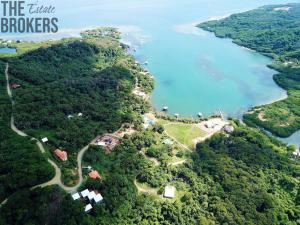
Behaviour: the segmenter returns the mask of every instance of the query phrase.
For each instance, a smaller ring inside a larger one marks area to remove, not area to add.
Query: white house
[[[49,141],[47,137],[45,137],[41,139],[43,143],[47,143]]]
[[[82,117],[83,115],[83,113],[78,113],[78,117]]]
[[[79,193],[76,193],[72,195],[73,200],[77,200],[81,198],[80,197]]]
[[[165,139],[163,142],[163,144],[168,145],[173,145],[173,141],[170,139]]]
[[[97,194],[94,198],[95,203],[97,204],[102,202],[103,200],[103,198],[101,194]]]
[[[225,126],[224,131],[229,134],[233,133],[234,131],[234,127],[232,126],[227,125],[229,126]]]
[[[85,206],[85,211],[86,213],[90,212],[92,208],[93,208],[91,204],[89,204]]]
[[[96,195],[94,191],[90,192],[89,192],[88,196],[87,196],[90,201],[92,201],[95,197]]]
[[[295,158],[299,158],[300,156],[300,149],[295,150],[293,153],[292,153]]]
[[[88,196],[90,192],[89,191],[87,188],[86,190],[85,190],[81,192],[81,196],[84,198]]]
[[[174,198],[175,196],[176,188],[172,186],[167,186],[165,187],[164,196],[166,198]]]
[[[101,146],[106,146],[106,143],[102,141],[100,141],[96,143],[98,144],[96,145]]]

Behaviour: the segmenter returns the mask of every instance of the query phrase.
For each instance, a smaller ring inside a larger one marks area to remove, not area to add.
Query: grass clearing
[[[174,123],[168,123],[170,124],[165,124],[163,125],[167,134],[172,137],[177,141],[191,149],[193,149],[195,147],[195,143],[194,141],[196,138],[203,137],[207,134],[206,133],[194,124]]]

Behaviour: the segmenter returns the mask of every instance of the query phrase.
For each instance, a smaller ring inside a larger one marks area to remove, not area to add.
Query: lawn
[[[194,139],[201,137],[203,137],[207,134],[195,125],[194,124],[174,123],[170,123],[168,124],[164,124],[164,126],[166,133],[172,137],[177,141],[191,149],[193,149],[195,146]]]

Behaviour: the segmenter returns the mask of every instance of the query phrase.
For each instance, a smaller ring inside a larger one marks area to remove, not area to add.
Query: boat
[[[199,118],[203,117],[203,115],[200,111],[197,115],[199,116],[197,117],[201,117]]]
[[[144,65],[148,65],[149,63],[150,62],[146,61],[145,60]]]
[[[163,111],[168,111],[168,106],[164,106],[163,109]]]
[[[174,114],[177,119],[180,115],[177,113]]]

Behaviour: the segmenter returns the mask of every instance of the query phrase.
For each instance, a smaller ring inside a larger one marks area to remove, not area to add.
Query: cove
[[[265,57],[259,54],[240,47],[227,40],[216,38],[213,34],[199,30],[197,31],[198,28],[190,27],[194,34],[198,31],[198,35],[188,35],[176,32],[165,33],[165,36],[155,43],[150,43],[135,53],[139,59],[146,58],[149,63],[147,67],[154,75],[156,79],[156,86],[152,98],[153,106],[160,110],[166,105],[170,109],[169,114],[178,113],[184,116],[196,116],[198,112],[202,112],[204,115],[208,116],[219,110],[229,116],[239,117],[251,107],[257,105],[264,104],[285,97],[286,93],[276,85],[272,78],[276,72],[268,68],[267,65],[272,63],[271,59]],[[172,39],[176,39],[176,44],[169,40]]]

